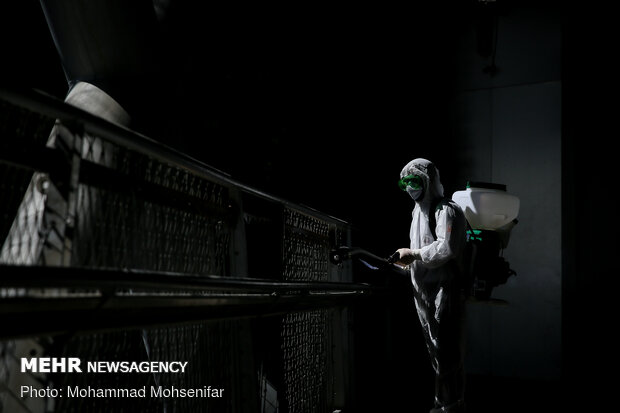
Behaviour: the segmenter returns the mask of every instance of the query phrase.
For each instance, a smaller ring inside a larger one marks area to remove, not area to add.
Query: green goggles
[[[412,174],[404,177],[398,181],[399,188],[404,191],[406,191],[408,186],[415,190],[423,189],[423,181],[421,177],[417,175]]]

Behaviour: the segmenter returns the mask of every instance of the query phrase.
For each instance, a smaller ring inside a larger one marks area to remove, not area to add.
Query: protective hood
[[[431,161],[421,158],[416,158],[408,163],[401,171],[400,176],[402,178],[412,174],[420,175],[424,182],[424,193],[422,199],[415,201],[422,204],[428,204],[434,200],[443,197],[443,187],[440,181],[439,172],[435,165]]]

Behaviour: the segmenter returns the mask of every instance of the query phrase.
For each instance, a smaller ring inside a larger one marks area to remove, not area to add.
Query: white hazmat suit
[[[463,281],[460,276],[461,258],[466,239],[466,222],[464,214],[460,207],[451,201],[443,197],[443,190],[438,171],[434,164],[426,159],[418,158],[408,163],[401,172],[401,187],[408,192],[415,201],[410,231],[410,248],[399,248],[400,263],[410,265],[414,294],[415,304],[435,373],[435,408],[430,412],[464,412],[464,312],[465,296],[462,291]],[[413,179],[418,184],[406,184]]]

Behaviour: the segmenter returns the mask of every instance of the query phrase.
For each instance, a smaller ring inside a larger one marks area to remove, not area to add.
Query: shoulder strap
[[[448,203],[452,201],[448,198],[440,198],[432,204],[430,211],[429,218],[429,224],[432,236],[433,236],[434,240],[437,240],[436,231],[436,220],[435,213],[439,210],[443,209],[444,203]],[[467,230],[471,231],[472,229],[467,219],[465,219]]]
[[[442,203],[447,199],[443,198],[440,198],[432,204],[429,213],[429,226],[434,240],[437,240],[436,231],[436,219],[435,215],[436,211],[442,208],[443,208]]]

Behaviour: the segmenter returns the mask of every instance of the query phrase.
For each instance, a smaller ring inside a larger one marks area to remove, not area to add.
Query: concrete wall
[[[468,308],[468,345],[467,368],[469,373],[526,378],[553,379],[561,374],[561,163],[561,128],[560,29],[559,19],[553,12],[524,8],[503,11],[497,18],[497,51],[495,62],[499,70],[494,77],[481,70],[492,61],[477,54],[475,24],[465,25],[459,41],[458,76],[457,93],[453,103],[455,128],[453,133],[457,176],[466,179],[506,184],[508,192],[519,197],[521,201],[519,224],[513,229],[510,243],[503,255],[517,273],[506,284],[495,289],[492,297],[509,301],[509,305],[471,304]]]

